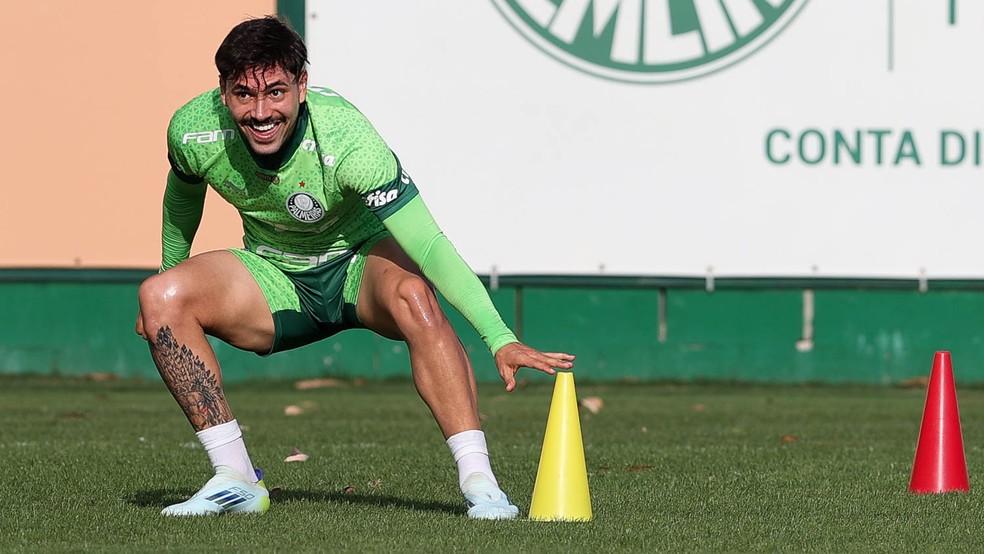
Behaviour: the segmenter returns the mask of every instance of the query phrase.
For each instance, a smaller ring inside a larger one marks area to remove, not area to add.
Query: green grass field
[[[579,385],[579,396],[600,396],[606,404],[598,414],[581,413],[595,518],[591,523],[475,522],[465,519],[450,457],[437,429],[409,382],[297,391],[288,383],[230,387],[229,396],[246,433],[254,462],[266,470],[268,486],[279,488],[267,515],[183,520],[163,519],[159,509],[194,492],[209,475],[210,467],[192,432],[161,384],[103,383],[46,379],[1,379],[0,384],[0,550],[393,551],[848,551],[984,551],[984,504],[980,493],[918,497],[905,492],[925,393],[921,390],[870,388],[826,388],[651,385]],[[550,396],[550,386],[536,384],[509,396],[492,385],[482,388],[481,407],[498,477],[525,515],[529,505]],[[977,468],[983,465],[984,390],[960,390],[964,434],[973,487]],[[311,456],[307,463],[283,463],[295,446]],[[304,407],[302,415],[284,416],[285,405]]]

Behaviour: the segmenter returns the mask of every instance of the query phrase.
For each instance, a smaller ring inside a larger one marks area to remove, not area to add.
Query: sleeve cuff
[[[490,350],[493,356],[503,347],[509,344],[519,342],[516,336],[512,332],[507,330],[507,332],[497,337],[493,340],[490,340],[489,345]]]

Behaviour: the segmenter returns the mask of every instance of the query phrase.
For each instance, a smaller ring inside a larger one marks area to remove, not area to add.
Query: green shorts
[[[380,240],[390,235],[381,232],[365,242],[352,252],[334,259],[317,267],[295,272],[282,270],[260,255],[244,249],[230,249],[252,275],[263,293],[273,317],[275,332],[272,348],[266,355],[303,346],[335,334],[346,329],[363,327],[356,314],[356,306],[367,256],[372,247]]]

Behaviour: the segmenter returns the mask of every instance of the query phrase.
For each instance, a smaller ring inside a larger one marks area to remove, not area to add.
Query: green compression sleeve
[[[200,223],[203,211],[206,189],[205,184],[190,184],[183,181],[171,171],[168,174],[163,204],[162,247],[162,260],[160,271],[164,271],[189,258],[192,242]]]
[[[467,319],[480,335],[494,355],[500,348],[518,340],[503,322],[480,280],[461,257],[437,225],[422,199],[418,196],[383,221],[384,225],[412,260],[418,264],[424,274],[456,309]]]

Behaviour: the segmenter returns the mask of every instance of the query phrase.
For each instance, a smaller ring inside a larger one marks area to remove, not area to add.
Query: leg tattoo
[[[151,353],[162,377],[172,394],[183,410],[196,431],[229,421],[232,417],[217,376],[213,371],[209,370],[195,353],[186,346],[177,343],[170,328],[166,326],[158,330],[155,340],[150,343]]]

